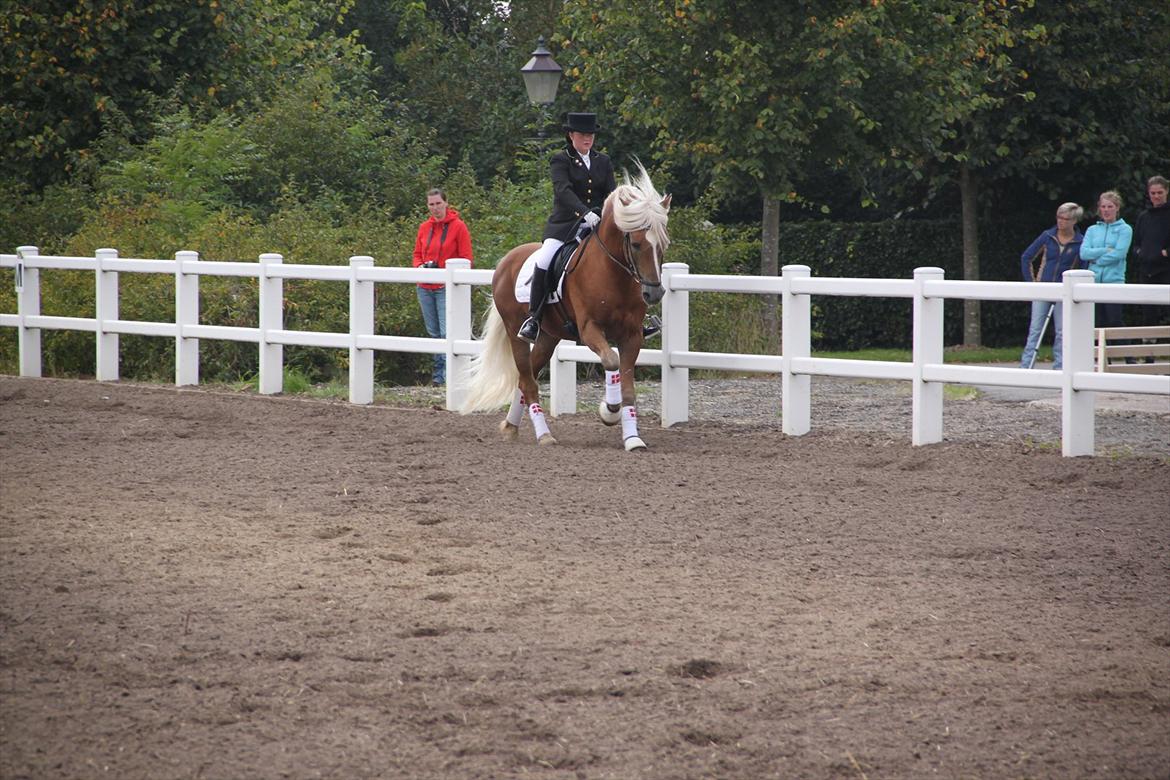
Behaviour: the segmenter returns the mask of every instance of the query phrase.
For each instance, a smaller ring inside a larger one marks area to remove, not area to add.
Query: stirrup
[[[647,319],[647,324],[642,328],[643,336],[643,340],[648,339],[660,333],[662,326],[660,318],[654,315],[650,315]]]
[[[517,337],[530,344],[534,344],[540,333],[540,321],[534,316],[529,316],[520,327],[517,333]]]

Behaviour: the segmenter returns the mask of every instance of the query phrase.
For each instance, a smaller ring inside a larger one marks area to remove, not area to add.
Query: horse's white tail
[[[468,392],[459,410],[461,414],[491,410],[511,402],[518,387],[519,373],[514,361],[505,324],[494,304],[488,313],[483,339],[485,343],[485,349],[470,360]]]

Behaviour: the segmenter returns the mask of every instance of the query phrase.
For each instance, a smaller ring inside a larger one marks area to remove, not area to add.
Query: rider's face
[[[595,134],[573,131],[569,131],[569,138],[574,148],[579,154],[584,155],[588,154],[594,142]]]

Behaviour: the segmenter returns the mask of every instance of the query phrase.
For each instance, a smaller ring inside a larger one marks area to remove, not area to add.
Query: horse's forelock
[[[670,243],[667,231],[668,211],[662,204],[663,198],[656,190],[645,168],[638,162],[636,172],[632,180],[628,172],[623,171],[623,181],[607,199],[607,205],[612,205],[614,220],[617,227],[625,233],[645,229],[649,241],[662,253]]]

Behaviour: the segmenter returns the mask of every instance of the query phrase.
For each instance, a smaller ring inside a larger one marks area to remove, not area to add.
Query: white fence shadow
[[[782,430],[792,436],[810,431],[811,375],[905,380],[912,383],[912,444],[919,446],[943,440],[943,388],[946,382],[1062,390],[1062,451],[1065,456],[1094,455],[1095,391],[1170,395],[1170,377],[1103,373],[1093,371],[1094,303],[1170,305],[1170,288],[1159,285],[1096,285],[1090,271],[1069,271],[1060,283],[947,281],[941,268],[917,268],[912,279],[815,278],[807,266],[787,265],[779,277],[690,274],[686,264],[668,263],[663,268],[664,283],[662,349],[643,349],[638,364],[661,367],[663,427],[688,421],[690,368],[779,374],[782,385]],[[373,402],[374,351],[445,354],[448,362],[447,407],[456,409],[464,398],[467,365],[483,346],[472,337],[472,287],[491,284],[491,269],[471,269],[468,260],[450,260],[446,269],[374,267],[371,256],[352,256],[348,266],[285,265],[280,254],[263,254],[257,262],[200,261],[196,252],[178,251],[174,260],[120,258],[114,249],[98,249],[94,257],[40,256],[35,246],[21,246],[16,255],[0,255],[0,268],[14,268],[18,312],[0,315],[0,326],[17,328],[20,376],[41,377],[41,330],[56,329],[95,332],[97,380],[119,380],[119,333],[175,339],[175,385],[199,384],[199,340],[216,339],[258,344],[260,393],[282,392],[284,344],[344,349],[349,351],[349,401],[360,405]],[[943,364],[943,306],[947,299],[1055,302],[1063,311],[1063,371]],[[830,359],[811,357],[811,299],[813,295],[910,298],[913,303],[913,341],[911,362]],[[689,350],[689,296],[692,291],[780,295],[782,302],[782,355],[698,352]],[[421,282],[446,284],[446,340],[374,334],[374,284],[415,284]],[[286,330],[283,326],[283,279],[330,281],[349,284],[349,333]],[[199,280],[203,275],[257,278],[259,299],[257,328],[199,324]],[[175,323],[119,319],[119,273],[169,274],[175,278]],[[42,315],[39,272],[53,269],[92,270],[95,275],[95,312],[93,318]],[[577,362],[599,362],[588,348],[562,341],[550,365],[549,411],[554,415],[576,412]]]

